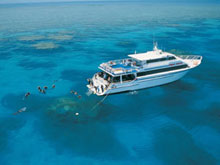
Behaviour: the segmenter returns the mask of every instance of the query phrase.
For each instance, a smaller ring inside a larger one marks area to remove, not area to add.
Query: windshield
[[[107,73],[102,71],[103,72],[100,72],[98,73],[99,77],[103,78],[104,80],[111,81],[112,80],[112,76],[111,75]]]

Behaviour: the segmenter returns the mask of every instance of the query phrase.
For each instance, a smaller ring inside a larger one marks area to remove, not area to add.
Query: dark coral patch
[[[129,48],[134,49],[138,46],[137,45],[135,42],[131,41],[121,41],[117,43],[116,46],[124,48],[128,48],[131,49]]]
[[[0,52],[0,60],[7,60],[11,58],[11,54],[8,52]]]
[[[207,152],[198,147],[193,140],[191,135],[181,128],[176,126],[169,126],[171,127],[166,127],[161,129],[156,132],[155,136],[154,149],[157,156],[160,159],[165,163],[163,164],[177,164],[181,165],[188,164],[200,164],[204,165],[208,164],[212,165],[217,163],[214,157],[213,157]]]
[[[26,114],[30,115],[34,115],[37,119],[36,123],[36,130],[55,148],[57,152],[64,152],[68,151],[74,155],[78,155],[87,157],[91,157],[109,159],[119,159],[119,160],[128,158],[128,152],[124,146],[119,142],[115,136],[115,132],[113,127],[109,123],[105,121],[105,124],[103,124],[104,120],[109,113],[109,110],[115,108],[108,105],[102,104],[96,109],[91,108],[99,101],[94,99],[94,97],[88,98],[86,100],[86,105],[83,97],[80,101],[76,98],[70,97],[62,97],[54,98],[32,95],[27,100],[22,100],[22,96],[10,94],[6,96],[2,99],[2,105],[5,107],[14,111],[21,107],[26,106],[27,110]],[[108,112],[105,113],[106,108]],[[80,115],[76,115],[77,112]]]
[[[220,114],[219,110],[220,108],[220,104],[216,103],[212,103],[207,109],[203,110],[196,110],[186,106],[179,107],[178,110],[171,108],[165,112],[165,115],[183,125],[187,128],[191,128],[189,129],[199,126],[208,126],[219,131],[220,129]]]
[[[196,78],[200,83],[202,82],[204,84],[210,84],[219,89],[220,79],[219,72],[220,74],[220,68],[217,62],[212,61],[206,58],[204,58],[202,63],[200,67],[199,65],[199,70],[196,75],[195,73],[194,76],[193,74],[194,78]]]
[[[6,108],[11,110],[12,112],[12,113],[17,111],[18,110],[23,107],[27,107],[27,112],[32,112],[36,111],[38,112],[46,107],[47,107],[50,102],[52,98],[45,96],[34,95],[32,94],[27,98],[25,100],[24,95],[24,94],[17,95],[13,94],[8,94],[2,98],[1,101],[2,106],[6,107]]]
[[[43,118],[36,124],[40,126],[39,129],[40,133],[51,143],[58,152],[65,152],[66,150],[71,151],[74,156],[75,154],[87,157],[92,157],[108,159],[125,159],[125,157],[128,157],[128,153],[126,149],[120,143],[115,137],[115,132],[112,126],[107,123],[104,124],[99,120],[103,114],[98,113],[105,110],[105,105],[101,106],[98,111],[96,110],[91,111],[91,107],[89,107],[84,104],[79,105],[73,101],[65,99],[67,104],[63,104],[57,103],[57,106],[54,106],[55,104],[47,110],[46,110]],[[75,115],[75,112],[79,112],[79,115]],[[99,114],[98,119],[96,116]]]
[[[93,74],[89,72],[91,72],[92,71],[87,72],[87,71],[80,70],[68,69],[70,70],[65,70],[61,72],[61,76],[60,78],[65,80],[74,81],[83,81],[83,79],[86,83],[86,78],[87,78]]]
[[[25,60],[23,60],[18,63],[19,66],[24,68],[25,69],[30,70],[42,68],[46,69],[47,68],[51,68],[56,67],[56,64],[52,62],[47,61],[43,62],[35,61]]]
[[[7,164],[8,162],[8,155],[10,155],[13,150],[13,149],[10,144],[11,144],[11,141],[14,140],[14,132],[20,130],[25,124],[26,123],[25,120],[18,118],[14,117],[16,116],[5,117],[1,116],[3,117],[0,117],[0,156],[0,164]]]

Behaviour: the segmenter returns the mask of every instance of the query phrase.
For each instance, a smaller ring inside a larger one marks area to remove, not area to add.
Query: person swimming
[[[27,107],[24,107],[20,109],[16,112],[12,114],[14,115],[17,115],[18,113],[25,112],[27,109]]]
[[[40,86],[37,87],[37,88],[39,92],[42,92],[42,90]]]
[[[41,93],[46,94],[46,91],[43,89]]]
[[[80,95],[75,91],[71,90],[70,93],[71,94],[73,94],[76,95],[79,99],[83,96]]]
[[[49,88],[46,86],[42,87],[46,90]]]
[[[30,96],[30,92],[28,92],[25,94],[25,98],[28,98]]]
[[[56,87],[54,83],[52,86],[53,89]]]

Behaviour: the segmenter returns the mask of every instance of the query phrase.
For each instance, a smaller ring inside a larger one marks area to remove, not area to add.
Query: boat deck
[[[115,76],[123,74],[136,73],[139,67],[135,65],[134,60],[133,62],[131,58],[129,59],[115,60],[104,63],[103,63],[99,66],[99,70],[100,69],[108,73],[113,76]]]
[[[126,58],[128,59],[123,59],[110,61],[105,63],[103,63],[99,66],[99,70],[100,69],[114,77],[115,76],[129,74],[136,73],[144,68],[146,71],[147,67],[143,68],[143,66],[138,65],[135,60],[134,60],[131,58]],[[177,56],[187,63],[194,66],[198,65],[201,63],[202,57],[197,55],[179,55],[181,56]],[[149,65],[149,68],[156,68],[162,64],[158,63],[158,66],[154,65],[154,66]],[[157,63],[156,61],[155,63]],[[190,62],[187,62],[188,61]]]

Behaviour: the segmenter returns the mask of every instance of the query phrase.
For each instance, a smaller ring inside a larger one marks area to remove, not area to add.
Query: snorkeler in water
[[[54,83],[52,86],[53,89],[56,87]]]
[[[25,94],[25,98],[28,98],[30,96],[30,92],[28,92]]]
[[[53,83],[55,83],[59,81],[61,81],[61,79],[57,79],[59,80],[53,80]]]
[[[70,94],[74,94],[75,95],[80,99],[81,98],[81,94],[80,96],[76,91],[71,90],[70,93]]]
[[[41,93],[46,94],[46,91],[43,89]]]
[[[37,87],[37,88],[39,92],[42,92],[42,90],[40,86]]]
[[[17,112],[13,113],[13,115],[17,115],[19,113],[26,111],[27,107],[22,107],[24,108],[19,109]]]

